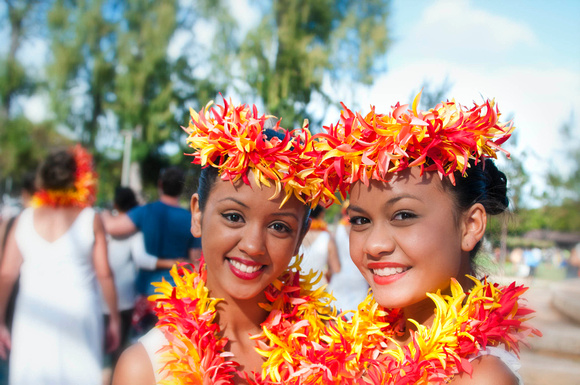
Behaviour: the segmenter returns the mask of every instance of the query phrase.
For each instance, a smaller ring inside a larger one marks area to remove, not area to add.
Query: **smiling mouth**
[[[410,269],[412,267],[383,267],[385,268],[374,269],[370,269],[372,273],[372,274],[383,277],[395,275],[400,274]]]
[[[226,258],[229,263],[234,267],[240,271],[246,273],[251,274],[256,272],[262,269],[265,265],[247,265],[238,261],[227,258]]]

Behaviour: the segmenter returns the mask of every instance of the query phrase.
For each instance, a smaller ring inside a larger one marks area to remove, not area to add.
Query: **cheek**
[[[359,269],[362,264],[364,251],[363,253],[364,237],[359,233],[354,231],[350,231],[349,240],[349,249],[351,258],[353,262]]]

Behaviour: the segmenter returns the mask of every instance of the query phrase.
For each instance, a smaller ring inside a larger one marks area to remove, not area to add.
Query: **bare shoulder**
[[[114,372],[112,385],[155,385],[155,378],[153,368],[150,359],[144,346],[140,343],[136,343],[125,350],[120,357]]]
[[[472,377],[468,374],[464,373],[455,377],[450,384],[457,385],[518,385],[519,383],[517,378],[507,365],[497,357],[489,355],[485,355],[478,358],[471,362],[473,368]]]

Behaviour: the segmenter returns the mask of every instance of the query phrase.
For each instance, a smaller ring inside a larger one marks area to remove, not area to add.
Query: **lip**
[[[229,267],[232,273],[238,278],[244,280],[251,280],[255,279],[260,276],[263,272],[264,265],[258,263],[236,258],[227,258],[226,260]],[[249,272],[241,271],[230,262],[232,260],[244,264],[248,266],[261,266],[263,267],[254,272]]]
[[[248,266],[261,266],[264,264],[250,260],[245,259],[236,257],[226,257],[227,259],[236,261],[240,263],[244,264]]]
[[[370,262],[367,266],[373,277],[373,281],[378,285],[386,285],[391,284],[403,278],[406,274],[412,267],[398,263],[392,262]],[[375,274],[372,270],[382,269],[383,268],[407,268],[403,272],[390,275],[386,276],[382,276]]]
[[[410,266],[394,262],[389,262],[383,261],[381,262],[369,262],[367,265],[368,268],[371,269],[392,268],[397,268],[401,267],[405,268]]]

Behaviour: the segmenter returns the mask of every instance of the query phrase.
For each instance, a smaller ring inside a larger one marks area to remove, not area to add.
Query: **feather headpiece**
[[[323,154],[321,168],[323,170],[326,188],[339,190],[344,198],[350,184],[359,180],[368,185],[370,179],[386,182],[391,178],[392,174],[413,167],[421,167],[421,174],[425,171],[437,171],[441,178],[446,177],[454,184],[456,170],[465,175],[468,171],[470,158],[477,162],[485,158],[496,158],[496,151],[508,152],[499,147],[510,137],[514,127],[509,123],[499,123],[500,114],[492,99],[469,109],[453,101],[442,102],[429,111],[417,111],[421,92],[416,97],[411,107],[397,103],[388,114],[376,113],[374,105],[364,118],[360,113],[354,113],[343,104],[343,108],[338,124],[323,128],[327,131],[314,137],[320,139],[316,144],[317,149]]]
[[[332,192],[324,187],[321,173],[317,168],[317,153],[313,148],[312,136],[306,120],[302,129],[288,131],[280,127],[279,119],[272,130],[278,134],[268,135],[265,127],[270,119],[275,117],[268,115],[259,115],[256,106],[250,107],[244,104],[236,106],[224,99],[224,105],[212,106],[213,101],[198,113],[190,108],[191,119],[188,128],[184,128],[189,135],[187,142],[195,151],[193,163],[217,168],[221,179],[234,182],[240,179],[249,185],[248,171],[252,169],[256,185],[270,187],[272,182],[277,190],[272,198],[277,197],[283,190],[284,198],[282,205],[292,196],[313,207],[319,203],[327,207],[336,200]]]

